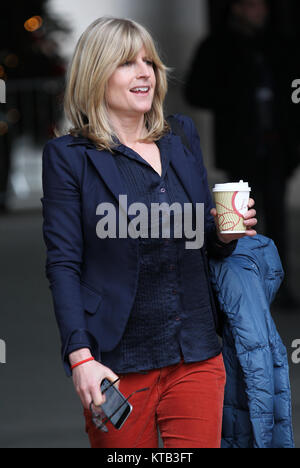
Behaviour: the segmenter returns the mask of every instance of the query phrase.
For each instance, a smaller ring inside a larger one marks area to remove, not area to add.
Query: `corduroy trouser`
[[[158,448],[158,426],[163,443],[164,448],[220,448],[221,442],[222,417],[226,376],[222,354],[205,361],[194,363],[184,363],[182,358],[180,363],[159,369],[151,370],[144,374],[140,373],[118,374],[120,378],[119,390],[127,397],[136,390],[149,386],[149,390],[134,394],[130,401],[134,409],[120,431],[115,429],[110,422],[106,423],[109,432],[104,433],[96,428],[92,422],[90,412],[84,409],[86,428],[92,448]]]

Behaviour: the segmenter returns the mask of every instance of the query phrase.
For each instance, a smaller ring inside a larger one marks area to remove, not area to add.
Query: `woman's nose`
[[[137,72],[137,77],[149,77],[150,75],[148,65],[143,61],[139,62],[138,61]]]

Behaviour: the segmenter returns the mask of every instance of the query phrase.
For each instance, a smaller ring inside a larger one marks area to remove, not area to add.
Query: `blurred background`
[[[292,342],[300,338],[300,178],[299,159],[300,137],[300,106],[292,103],[292,81],[300,78],[300,62],[298,54],[300,5],[298,0],[233,0],[84,0],[39,0],[31,1],[11,0],[0,5],[0,78],[6,82],[6,103],[0,103],[0,311],[0,340],[6,344],[6,363],[0,358],[0,447],[61,447],[72,448],[89,446],[85,431],[80,402],[74,391],[71,379],[66,379],[60,359],[60,345],[48,283],[45,277],[45,248],[42,236],[41,181],[42,149],[46,141],[53,137],[54,127],[67,125],[63,118],[62,101],[67,66],[79,36],[95,18],[106,15],[131,18],[144,24],[156,39],[163,61],[172,69],[166,106],[166,114],[177,112],[190,115],[197,123],[211,188],[215,183],[238,178],[249,180],[257,203],[259,221],[258,232],[273,238],[280,252],[286,273],[286,278],[271,312],[289,355],[292,392],[294,429],[296,446],[300,448],[300,365],[292,360]]]

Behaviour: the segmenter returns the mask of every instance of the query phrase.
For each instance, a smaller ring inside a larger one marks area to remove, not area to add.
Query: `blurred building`
[[[59,103],[58,98],[63,89],[65,67],[55,35],[68,32],[64,22],[48,12],[48,0],[32,0],[25,2],[21,0],[15,0],[1,5],[0,29],[0,78],[6,82],[6,104],[1,104],[0,109],[0,212],[6,208],[25,207],[36,203],[41,190],[41,161],[39,148],[45,141],[53,135],[53,128],[59,117]]]
[[[41,183],[41,148],[45,141],[50,138],[53,126],[59,119],[61,100],[57,99],[63,87],[64,71],[80,35],[92,21],[98,17],[107,15],[132,18],[142,23],[151,31],[159,46],[162,57],[166,64],[174,70],[170,77],[166,108],[167,113],[180,112],[189,114],[195,120],[199,130],[205,162],[208,169],[211,186],[217,180],[224,180],[224,174],[214,168],[213,117],[212,112],[192,109],[183,99],[182,89],[186,73],[198,42],[212,30],[218,27],[226,12],[228,0],[153,0],[86,0],[83,5],[82,0],[37,0],[26,2],[16,0],[10,3],[6,3],[1,7],[0,78],[9,71],[7,81],[8,105],[0,105],[0,204],[8,166],[10,173],[8,183],[9,198],[8,203],[11,208],[34,206],[40,207]],[[272,19],[282,31],[298,33],[297,23],[299,4],[296,0],[272,0]],[[289,200],[294,207],[300,205],[300,170],[291,181]],[[21,73],[19,61],[20,56],[26,57],[26,68]],[[17,69],[22,81],[15,81]],[[30,44],[30,53],[24,49]],[[20,86],[23,90],[20,96]]]
[[[299,17],[300,19],[300,2],[297,0],[267,0],[270,12],[270,22],[272,29],[280,35],[288,40],[291,40],[296,48],[300,38]],[[224,24],[228,15],[230,6],[230,0],[207,0],[209,20],[209,28],[212,33],[217,32]],[[288,192],[288,204],[290,208],[300,208],[300,167],[295,172],[289,183]],[[300,104],[295,105],[295,119],[299,120]],[[292,86],[292,81],[291,79],[290,88],[291,97],[293,91]],[[287,57],[290,54],[291,50],[286,50]],[[299,79],[299,76],[294,76],[293,79]],[[298,64],[295,64],[295,69],[297,69]]]

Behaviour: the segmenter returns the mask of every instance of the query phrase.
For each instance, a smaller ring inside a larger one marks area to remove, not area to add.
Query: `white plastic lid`
[[[246,191],[250,192],[251,191],[251,187],[250,189],[248,182],[244,182],[242,179],[241,181],[234,183],[216,184],[214,188],[213,187],[213,192],[219,192],[234,191],[232,192],[239,191]]]

